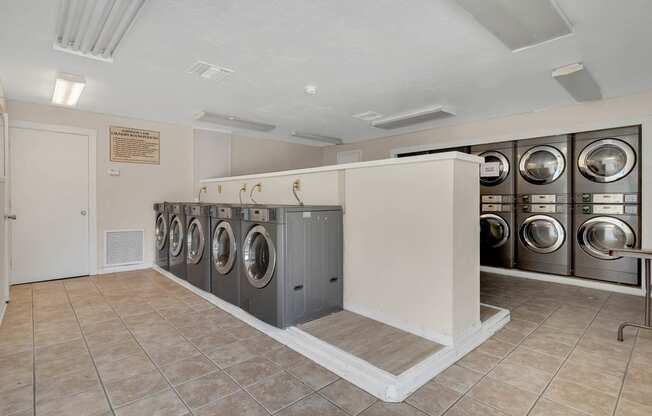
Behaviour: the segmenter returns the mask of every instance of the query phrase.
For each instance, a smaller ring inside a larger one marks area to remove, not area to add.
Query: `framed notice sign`
[[[124,127],[110,126],[110,161],[115,162],[119,162],[149,164],[160,164],[160,132]]]

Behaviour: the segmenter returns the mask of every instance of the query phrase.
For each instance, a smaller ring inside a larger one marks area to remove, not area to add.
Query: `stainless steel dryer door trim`
[[[480,181],[482,185],[487,186],[495,186],[500,184],[506,179],[509,174],[511,167],[509,160],[501,152],[495,151],[487,151],[477,155],[480,157],[495,157],[504,168],[500,175],[496,177],[480,177]]]
[[[201,260],[203,255],[205,244],[205,233],[201,222],[198,218],[194,218],[189,224],[186,237],[187,251],[187,260],[189,264],[198,264]],[[198,233],[197,239],[195,241],[195,234]],[[197,240],[197,246],[193,243]]]
[[[635,247],[636,243],[636,237],[635,233],[629,225],[620,219],[606,216],[594,217],[587,220],[579,226],[577,238],[580,246],[586,253],[596,258],[604,260],[615,260],[621,258],[608,255],[609,249],[618,249],[614,247],[607,248],[606,252],[597,247],[591,242],[590,233],[592,228],[599,224],[607,224],[616,228],[623,233],[625,240],[625,245],[617,248],[629,249]]]
[[[578,157],[578,168],[582,175],[593,182],[604,183],[614,182],[628,175],[634,167],[636,163],[636,154],[633,148],[627,143],[618,139],[607,138],[597,140],[586,146],[580,153]],[[623,152],[625,157],[625,163],[619,171],[611,175],[601,175],[593,170],[588,162],[595,151],[606,146],[612,146]]]
[[[170,223],[169,241],[170,243],[170,254],[174,257],[179,256],[182,250],[183,245],[184,241],[184,236],[185,232],[183,223],[178,216],[175,215]]]
[[[522,224],[519,231],[519,235],[524,245],[529,249],[537,253],[546,254],[552,253],[560,248],[564,244],[566,237],[566,233],[564,228],[558,220],[548,215],[534,215],[525,219]],[[541,221],[546,222],[552,225],[555,231],[557,237],[555,242],[549,246],[543,247],[538,246],[535,241],[534,242],[530,236],[529,229],[536,221]]]
[[[245,238],[243,244],[243,264],[247,278],[251,285],[257,288],[264,288],[272,279],[276,264],[276,248],[266,228],[262,225],[256,225],[250,229]],[[262,253],[257,253],[253,245],[254,241],[257,236],[262,236],[265,240],[268,258],[266,270],[262,275],[256,271],[257,263],[257,256]]]
[[[168,237],[168,225],[166,220],[165,222],[164,214],[159,214],[156,219],[155,226],[155,237],[157,250],[161,250],[164,248],[166,241]]]
[[[235,263],[237,255],[237,247],[234,233],[231,224],[227,221],[221,221],[216,225],[213,233],[212,246],[212,256],[214,265],[216,269],[220,274],[225,275],[231,271]],[[220,238],[223,234],[223,232],[228,240],[228,257],[225,262],[220,259],[222,241]]]
[[[496,243],[490,246],[493,248],[497,248],[505,244],[508,240],[510,235],[510,231],[509,226],[503,218],[498,215],[494,214],[483,214],[479,217],[482,222],[483,220],[490,221],[495,221],[501,227],[502,231],[502,238]]]
[[[539,145],[529,149],[524,153],[519,162],[519,171],[522,177],[529,182],[535,184],[540,185],[552,183],[560,177],[564,171],[566,165],[564,156],[557,148],[547,145]],[[538,152],[547,152],[553,156],[556,162],[556,167],[552,175],[546,178],[534,177],[528,170],[528,161],[533,154]]]

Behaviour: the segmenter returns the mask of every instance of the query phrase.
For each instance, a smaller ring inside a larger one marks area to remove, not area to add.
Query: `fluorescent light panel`
[[[555,69],[552,73],[553,78],[558,81],[561,86],[578,102],[596,100],[602,98],[601,89],[590,73],[582,63],[576,63]]]
[[[81,95],[85,87],[85,80],[82,76],[63,73],[59,73],[55,81],[55,85],[52,100],[53,103],[59,105],[72,106],[76,106]]]
[[[371,122],[371,126],[384,129],[393,129],[410,126],[412,125],[440,119],[454,116],[456,114],[450,109],[443,106],[435,106],[422,109],[383,118]]]
[[[342,139],[318,134],[304,132],[294,131],[290,134],[295,137],[306,139],[319,142],[327,143],[337,145],[343,143]]]
[[[516,51],[536,45],[571,34],[572,29],[569,23],[553,0],[456,0],[466,10],[483,26],[513,51]]]
[[[60,0],[60,7],[57,22],[54,49],[96,59],[112,62],[114,54],[127,32],[133,24],[143,6],[147,0]]]
[[[199,113],[194,116],[195,120],[205,122],[231,127],[249,130],[262,131],[270,131],[276,128],[276,126],[271,124],[241,118],[236,116],[207,112],[204,111]]]

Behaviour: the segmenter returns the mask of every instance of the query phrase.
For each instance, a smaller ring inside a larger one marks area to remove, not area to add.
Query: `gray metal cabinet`
[[[342,309],[343,288],[342,269],[342,211],[313,211],[311,212],[288,212],[286,217],[288,246],[286,248],[287,284],[286,291],[288,324],[293,325],[315,319]]]

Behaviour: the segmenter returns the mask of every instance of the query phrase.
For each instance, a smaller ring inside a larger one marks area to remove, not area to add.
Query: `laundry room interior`
[[[316,416],[652,416],[652,57],[649,53],[651,2],[644,0],[433,0],[393,1],[118,0],[0,1],[0,333],[0,416]]]

